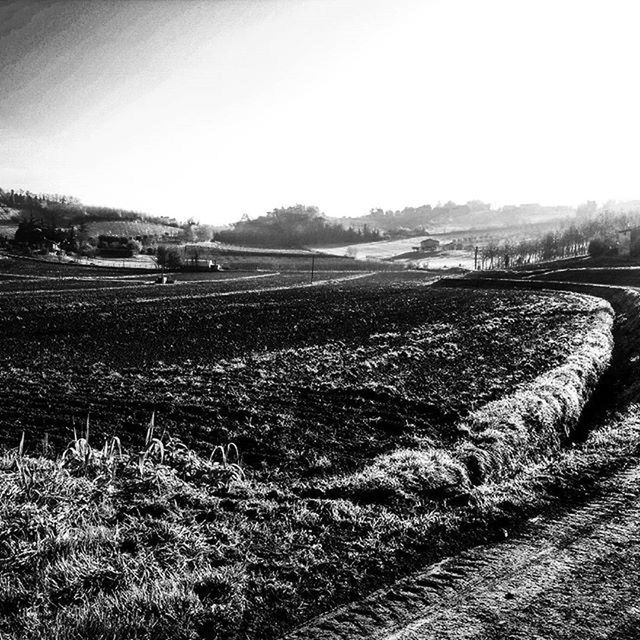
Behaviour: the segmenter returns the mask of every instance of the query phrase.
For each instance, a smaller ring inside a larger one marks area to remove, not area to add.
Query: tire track
[[[572,638],[579,634],[584,639],[609,637],[638,638],[638,631],[634,623],[640,618],[640,608],[636,605],[640,593],[640,463],[601,482],[599,497],[562,515],[533,520],[516,540],[475,548],[444,560],[361,601],[315,619],[286,637],[290,640],[314,639],[363,638],[382,640],[520,638]]]

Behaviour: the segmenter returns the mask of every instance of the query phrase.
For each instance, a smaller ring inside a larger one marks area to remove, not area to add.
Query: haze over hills
[[[188,242],[214,240],[235,245],[281,248],[359,244],[401,238],[475,230],[493,230],[502,234],[509,228],[528,228],[537,235],[607,212],[624,215],[640,211],[640,200],[624,201],[609,201],[600,206],[593,200],[576,207],[540,205],[536,203],[508,205],[497,208],[479,200],[458,204],[452,201],[434,205],[428,204],[396,210],[373,209],[366,215],[340,218],[327,216],[316,207],[299,204],[275,209],[257,217],[244,216],[236,222],[223,227],[202,224],[194,217],[180,221],[170,217],[156,217],[130,210],[85,205],[71,195],[34,194],[28,191],[0,190],[0,231],[9,238],[11,228],[23,220],[36,219],[44,227],[53,229],[110,222],[123,225],[120,235],[127,235],[125,223],[140,221],[148,225],[164,225],[166,231],[172,233],[169,226],[185,232],[181,236]]]
[[[410,230],[421,230],[434,233],[446,231],[473,228],[501,226],[515,224],[527,224],[538,223],[576,215],[576,208],[565,206],[543,206],[536,203],[509,205],[494,210],[489,204],[476,200],[461,205],[451,201],[433,206],[428,204],[417,207],[408,207],[394,211],[378,209],[372,209],[369,214],[352,218],[339,218],[340,223],[346,226],[361,227],[365,225],[387,232],[403,229]]]

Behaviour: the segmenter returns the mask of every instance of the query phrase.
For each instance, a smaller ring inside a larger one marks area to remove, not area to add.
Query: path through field
[[[230,283],[252,280],[261,280],[281,276],[279,272],[268,273],[220,279],[215,279],[195,281],[190,280],[180,281],[167,285],[143,282],[137,279],[130,279],[124,284],[94,287],[83,287],[82,292],[101,292],[124,290],[131,290],[135,287],[150,287],[156,295],[144,295],[134,299],[135,303],[152,303],[164,300],[166,296],[156,294],[161,291],[170,292],[172,300],[189,299],[199,299],[223,297],[244,294],[270,292],[340,283],[372,276],[376,272],[363,272],[326,278],[304,283],[298,282],[291,284],[255,289],[243,289],[236,291],[217,291],[198,294],[173,295],[173,288],[185,285],[193,286],[198,285],[210,286],[222,283],[226,285]],[[0,291],[0,297],[4,296],[15,297],[20,296],[51,295],[51,288],[45,288],[20,291]],[[77,289],[70,288],[66,289],[56,289],[55,294],[61,295],[67,292],[72,293],[77,293]],[[92,280],[100,280],[111,281],[115,278],[92,278]],[[47,278],[48,281],[55,283],[62,280],[55,278]],[[83,281],[87,280],[65,278],[64,280]]]
[[[362,272],[355,274],[352,273],[346,276],[332,277],[305,283],[297,283],[257,289],[251,289],[239,291],[234,291],[214,292],[198,294],[189,294],[182,296],[172,296],[172,300],[187,299],[200,299],[225,297],[242,294],[265,293],[320,286],[330,284],[334,284],[361,279],[375,275],[375,272]],[[162,301],[163,297],[142,297],[135,300],[136,303],[152,303]],[[261,276],[248,276],[250,277],[238,278],[236,280],[247,280],[253,278],[258,278]],[[270,275],[280,275],[278,273]]]
[[[596,498],[563,514],[531,521],[517,539],[478,548],[441,562],[361,601],[320,618],[288,636],[290,640],[315,639],[438,640],[523,639],[550,640],[579,638],[583,640],[606,638],[620,640],[640,637],[640,463],[602,482]]]

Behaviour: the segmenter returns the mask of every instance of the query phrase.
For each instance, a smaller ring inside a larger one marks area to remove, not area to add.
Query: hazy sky
[[[0,187],[73,194],[90,204],[105,204],[182,217],[193,215],[207,222],[225,222],[293,203],[314,204],[330,215],[361,215],[373,207],[398,208],[449,200],[482,199],[491,203],[528,202],[571,204],[591,200],[640,198],[640,4],[635,0],[365,0],[163,1],[0,2]]]

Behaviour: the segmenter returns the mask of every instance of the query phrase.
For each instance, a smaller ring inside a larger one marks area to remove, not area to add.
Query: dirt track
[[[313,639],[362,638],[392,640],[443,639],[592,639],[609,638],[618,640],[640,638],[640,464],[601,482],[598,498],[564,513],[531,522],[517,539],[475,549],[439,563],[359,602],[317,619],[286,637],[291,639]]]

